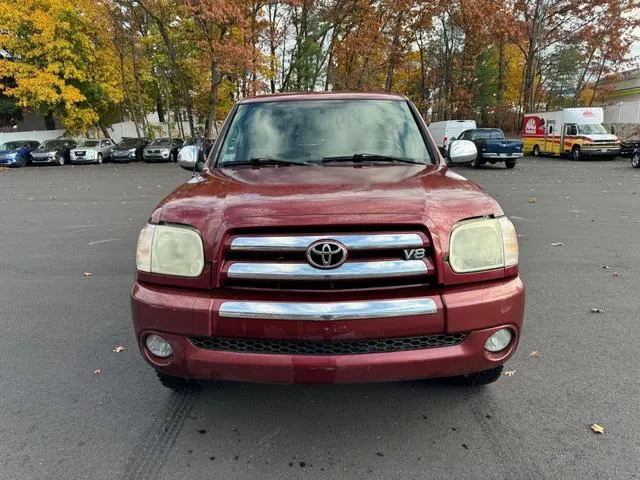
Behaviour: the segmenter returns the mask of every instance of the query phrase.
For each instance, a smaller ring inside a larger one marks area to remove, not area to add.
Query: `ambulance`
[[[598,107],[589,108],[568,108],[558,111],[525,114],[523,120],[522,136],[525,154],[530,154],[534,156],[547,155],[556,155],[569,157],[575,160],[579,160],[583,157],[602,157],[612,159],[620,153],[620,141],[618,137],[608,133],[603,125],[603,109]]]

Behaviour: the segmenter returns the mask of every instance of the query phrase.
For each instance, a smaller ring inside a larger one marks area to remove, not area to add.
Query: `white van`
[[[435,142],[443,154],[445,154],[450,141],[458,138],[463,131],[477,128],[475,120],[447,120],[449,121],[434,122],[429,125],[429,129],[433,137]]]

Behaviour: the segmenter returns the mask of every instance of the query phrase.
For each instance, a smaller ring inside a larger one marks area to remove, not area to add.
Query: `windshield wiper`
[[[265,157],[255,157],[248,160],[240,160],[225,162],[219,166],[222,168],[232,166],[247,166],[270,165],[299,165],[301,166],[308,165],[308,163],[290,160],[279,159],[275,158]]]
[[[361,153],[347,156],[340,156],[324,157],[321,161],[322,163],[353,162],[392,162],[412,164],[425,165],[425,163],[411,158],[393,156],[377,154]]]

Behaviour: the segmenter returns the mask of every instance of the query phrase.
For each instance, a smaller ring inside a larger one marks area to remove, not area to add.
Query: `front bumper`
[[[582,146],[581,151],[582,155],[586,157],[607,157],[618,156],[620,153],[620,147],[586,147]]]
[[[32,160],[31,160],[33,164],[55,164],[59,161],[55,154],[50,154],[45,157],[41,157],[33,156],[32,154]]]
[[[21,163],[17,158],[13,157],[0,157],[0,166],[19,166],[22,164]]]
[[[77,157],[72,155],[70,159],[71,163],[79,164],[81,163],[83,164],[96,163],[98,162],[97,157],[95,158],[88,158],[84,156],[80,157]]]
[[[188,290],[136,282],[131,293],[133,320],[138,343],[144,358],[153,367],[171,375],[193,378],[278,383],[350,383],[403,380],[461,375],[493,368],[504,363],[515,351],[519,338],[524,312],[524,287],[517,277],[479,285],[448,288],[440,292],[425,295],[415,301],[405,301],[401,298],[351,302],[274,302],[269,299],[241,299],[236,292]],[[454,345],[373,353],[339,354],[335,355],[262,353],[197,348],[191,338],[233,338],[289,342],[352,342],[380,339],[458,333],[467,334],[462,342]],[[155,357],[144,347],[144,340],[149,333],[159,334],[171,344],[174,354],[166,360]],[[512,330],[515,338],[508,348],[498,353],[486,352],[484,342],[496,331],[505,327]]]

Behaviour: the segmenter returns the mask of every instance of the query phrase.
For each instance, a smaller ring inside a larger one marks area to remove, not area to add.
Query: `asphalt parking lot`
[[[499,200],[521,234],[521,273],[528,289],[525,329],[519,349],[505,369],[515,373],[486,388],[470,389],[438,381],[338,386],[286,386],[225,383],[211,384],[195,394],[175,394],[163,388],[137,352],[130,320],[128,296],[133,277],[136,236],[156,203],[190,175],[173,164],[34,167],[0,172],[0,463],[0,479],[174,479],[389,478],[522,479],[640,478],[640,344],[637,339],[640,304],[640,171],[631,168],[628,160],[571,162],[565,160],[524,158],[513,171],[494,166],[476,170],[458,166],[454,170],[477,181]],[[593,422],[606,428],[602,435],[589,430]],[[121,353],[112,351],[120,344],[127,349]]]

